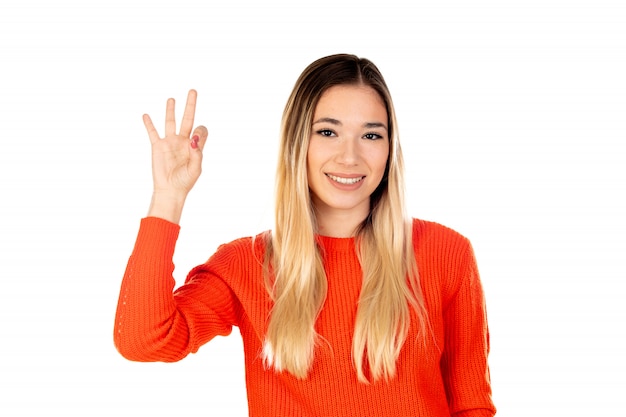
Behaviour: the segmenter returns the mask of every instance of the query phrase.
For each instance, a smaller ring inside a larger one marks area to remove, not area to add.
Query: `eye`
[[[382,139],[383,137],[383,136],[376,133],[367,133],[362,137],[369,140],[375,140]]]
[[[320,136],[331,137],[335,135],[335,134],[332,130],[326,129],[322,129],[317,131],[317,134],[322,135]]]

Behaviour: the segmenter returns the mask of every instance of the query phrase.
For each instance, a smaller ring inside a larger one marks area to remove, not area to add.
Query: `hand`
[[[196,182],[201,173],[202,152],[208,136],[208,130],[203,126],[199,126],[191,133],[194,121],[197,94],[196,90],[190,90],[188,95],[179,133],[176,132],[175,107],[175,102],[173,98],[168,99],[166,107],[165,130],[165,137],[161,138],[154,126],[151,119],[146,113],[143,117],[143,121],[149,136],[152,148],[153,198],[149,215],[154,215],[178,222],[185,198]]]

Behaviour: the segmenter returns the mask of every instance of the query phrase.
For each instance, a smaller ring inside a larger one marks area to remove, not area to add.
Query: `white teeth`
[[[339,182],[339,183],[349,185],[354,184],[360,181],[364,178],[363,176],[354,178],[345,178],[334,176],[335,175],[325,174],[334,181]]]

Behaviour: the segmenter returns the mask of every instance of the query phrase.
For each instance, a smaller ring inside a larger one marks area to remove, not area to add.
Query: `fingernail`
[[[193,149],[197,149],[198,147],[199,136],[198,135],[194,135],[192,138],[191,146]]]

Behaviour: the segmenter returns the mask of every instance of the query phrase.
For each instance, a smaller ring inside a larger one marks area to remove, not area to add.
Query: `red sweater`
[[[263,239],[243,238],[221,246],[210,259],[190,272],[184,285],[174,291],[173,266],[172,258],[180,226],[155,218],[144,218],[141,223],[139,234],[122,283],[116,318],[114,337],[117,348],[124,357],[137,361],[177,361],[192,353],[217,335],[229,335],[233,326],[238,326],[243,339],[249,412],[250,416],[310,417],[317,416],[367,416],[491,417],[496,413],[492,402],[488,365],[489,339],[483,293],[472,250],[468,240],[451,230],[435,223],[415,220],[413,235],[421,283],[432,329],[425,344],[412,327],[400,355],[395,379],[368,384],[358,383],[351,359],[352,334],[361,282],[360,265],[354,250],[354,239],[321,237],[328,282],[328,295],[315,329],[327,342],[316,347],[314,362],[307,378],[300,380],[285,372],[281,373],[266,369],[260,356],[271,303],[264,286],[262,266]]]

